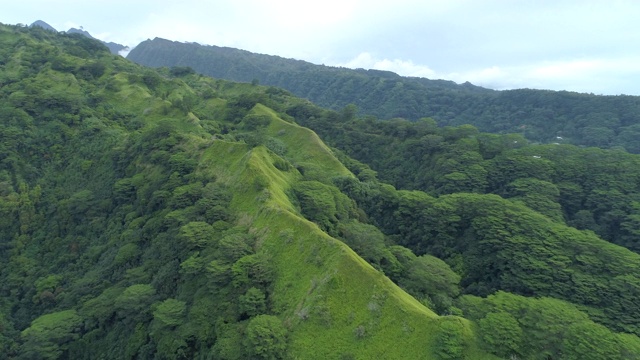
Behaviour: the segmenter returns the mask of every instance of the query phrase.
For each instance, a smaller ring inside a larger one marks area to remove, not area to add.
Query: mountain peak
[[[91,35],[88,31],[84,30],[81,25],[79,29],[73,27],[66,31],[67,34],[80,34],[91,39],[99,40],[106,46],[107,46],[112,54],[118,54],[122,51],[126,51],[129,50],[129,47],[124,45],[112,42],[106,42],[96,38]],[[44,29],[49,31],[58,32],[56,29],[44,21],[42,20],[37,20],[30,25],[30,27],[40,27]]]
[[[41,20],[37,20],[30,25],[30,27],[34,27],[37,26],[50,31],[57,32],[57,30],[47,23]]]
[[[89,38],[95,39],[91,34],[80,27],[80,29],[74,28],[69,28],[71,29],[67,30],[67,33],[76,33],[81,34]]]
[[[120,53],[120,51],[127,50],[129,49],[128,46],[112,42],[106,42],[102,40],[98,39],[94,37],[88,32],[81,27],[79,29],[75,28],[71,28],[65,32],[71,34],[75,33],[76,34],[80,34],[84,36],[89,38],[94,39],[101,41],[104,45],[108,47],[111,53],[116,55]]]

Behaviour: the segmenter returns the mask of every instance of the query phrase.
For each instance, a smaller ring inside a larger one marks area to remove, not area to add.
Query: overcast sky
[[[59,30],[82,26],[95,37],[133,47],[141,41],[155,37],[213,45],[235,47],[255,52],[305,60],[318,64],[391,70],[402,75],[453,80],[459,83],[469,81],[477,85],[496,89],[529,88],[576,91],[598,94],[619,94],[640,95],[640,1],[588,0],[330,0],[315,1],[285,0],[141,0],[22,0],[3,7],[0,22],[8,24],[29,24],[36,20],[43,20]]]

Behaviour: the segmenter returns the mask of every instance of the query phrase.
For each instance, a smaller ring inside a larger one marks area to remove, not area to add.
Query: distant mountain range
[[[82,29],[71,28],[65,32],[68,33],[77,33],[85,36],[89,38],[95,39],[100,41],[108,47],[111,53],[115,54],[119,54],[120,51],[128,49],[128,46],[112,42],[106,42],[101,40],[94,37],[88,32]],[[38,26],[47,30],[57,32],[59,31],[47,23],[41,20],[38,20],[30,25],[31,27]]]
[[[442,108],[437,99],[443,94],[470,94],[477,93],[492,94],[496,91],[476,86],[470,83],[458,84],[452,81],[410,77],[403,77],[393,72],[373,69],[355,69],[318,65],[305,61],[255,53],[234,48],[185,43],[158,38],[140,43],[128,54],[127,58],[140,64],[153,67],[189,66],[199,73],[212,77],[236,81],[257,83],[284,88],[297,96],[303,97],[321,106],[336,110],[341,109],[350,104],[355,104],[363,115],[373,115],[380,118],[389,119],[398,117],[413,120],[426,116],[443,115],[437,117],[440,124],[447,114],[437,114]]]
[[[140,43],[126,57],[140,64],[153,67],[187,66],[204,75],[235,81],[258,83],[282,88],[324,107],[339,110],[350,104],[356,105],[361,115],[372,115],[382,119],[402,118],[412,120],[428,117],[435,119],[440,126],[454,126],[470,124],[485,132],[500,133],[520,133],[530,140],[543,143],[567,143],[605,148],[622,147],[631,152],[640,153],[640,144],[637,140],[640,135],[640,98],[635,96],[599,96],[572,92],[523,89],[504,91],[489,90],[469,83],[459,84],[450,81],[401,76],[389,71],[354,69],[317,65],[304,61],[254,53],[232,48],[178,42],[157,38]]]

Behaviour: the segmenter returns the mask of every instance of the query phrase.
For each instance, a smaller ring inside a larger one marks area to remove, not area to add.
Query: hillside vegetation
[[[555,221],[583,230],[590,230],[607,240],[640,253],[640,225],[637,221],[640,197],[640,157],[621,151],[553,144],[545,145],[530,144],[519,134],[499,135],[480,133],[474,126],[446,127],[440,129],[432,119],[422,119],[416,122],[401,120],[382,121],[370,118],[356,118],[346,113],[338,114],[320,110],[311,105],[300,104],[286,110],[300,123],[314,130],[331,145],[340,148],[345,154],[368,165],[369,169],[355,168],[356,173],[363,171],[362,177],[366,179],[376,175],[381,180],[403,189],[424,191],[433,196],[460,193],[496,194],[529,207]]]
[[[209,358],[226,359],[263,358],[429,358],[451,351],[475,358],[493,358],[480,349],[471,322],[461,318],[441,318],[405,292],[347,247],[301,215],[299,207],[317,201],[334,209],[318,208],[333,227],[349,219],[358,224],[355,205],[330,182],[333,177],[352,176],[314,133],[291,122],[290,117],[276,111],[290,101],[275,90],[203,78],[179,68],[167,74],[146,70],[110,53],[98,43],[79,36],[53,34],[40,29],[1,26],[2,50],[2,148],[0,152],[2,267],[0,348],[8,357],[22,359],[166,358],[171,359]]]
[[[410,122],[358,119],[350,106],[339,113],[319,108],[280,89],[207,78],[184,66],[150,70],[110,53],[101,43],[78,35],[56,34],[42,29],[0,25],[0,262],[0,353],[11,359],[609,359],[640,359],[640,330],[640,258],[635,247],[614,238],[603,240],[595,230],[580,230],[578,211],[591,211],[595,225],[602,226],[615,214],[630,232],[636,220],[626,208],[602,210],[579,200],[599,193],[604,199],[627,186],[623,181],[606,194],[602,183],[577,170],[557,180],[562,157],[553,158],[555,148],[529,146],[519,137],[482,134],[472,127],[438,128],[433,121]],[[594,151],[563,146],[577,162]],[[424,141],[420,161],[402,152]],[[637,155],[601,150],[603,155],[635,161]],[[398,178],[420,179],[431,171],[432,181],[401,184]],[[608,182],[606,167],[592,171]],[[407,168],[393,170],[388,164],[398,162]],[[467,168],[484,175],[475,177]]]
[[[619,147],[633,153],[640,153],[640,144],[636,140],[640,134],[640,98],[636,96],[598,96],[591,94],[524,89],[505,91],[493,91],[467,83],[459,85],[450,81],[405,77],[387,71],[339,68],[317,65],[302,61],[252,53],[237,49],[176,42],[157,38],[142,42],[129,53],[128,58],[138,63],[153,67],[190,66],[200,73],[218,78],[247,82],[258,81],[263,84],[281,87],[300,97],[306,98],[321,106],[337,110],[354,103],[363,115],[372,115],[382,119],[402,118],[414,121],[424,117],[432,117],[441,126],[475,125],[481,132],[502,133],[519,133],[531,141],[542,143],[561,143],[606,148]]]

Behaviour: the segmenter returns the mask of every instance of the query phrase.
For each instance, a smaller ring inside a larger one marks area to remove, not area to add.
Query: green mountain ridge
[[[357,118],[349,107],[340,113],[319,108],[280,89],[202,77],[186,66],[152,70],[113,55],[93,39],[0,24],[0,257],[5,265],[0,272],[0,353],[14,359],[407,359],[640,359],[639,309],[634,300],[640,295],[640,254],[566,225],[555,203],[553,190],[548,199],[528,198],[541,188],[551,188],[551,178],[515,182],[532,174],[544,175],[530,154],[511,159],[509,151],[539,151],[534,147],[513,148],[513,137],[478,133],[473,127],[437,128],[433,122],[388,122]],[[436,170],[453,186],[434,196],[418,190],[399,190],[376,179],[384,174],[344,154],[353,153],[368,163],[378,139],[390,145],[379,157],[382,163],[397,161],[402,148],[414,146],[412,135],[424,142],[421,157],[444,165]],[[463,162],[480,155],[505,176],[504,195],[466,192],[448,155]]]
[[[188,66],[205,75],[236,81],[250,82],[257,81],[262,84],[280,87],[324,107],[339,110],[354,103],[363,115],[372,115],[382,119],[403,118],[413,121],[426,117],[434,118],[440,126],[475,125],[481,132],[502,133],[520,133],[529,140],[542,143],[561,143],[608,148],[621,147],[632,153],[640,153],[640,148],[636,140],[640,127],[639,96],[601,96],[571,92],[523,89],[499,91],[490,90],[467,83],[459,85],[449,81],[399,76],[389,71],[338,68],[312,64],[304,61],[252,53],[237,49],[178,42],[158,38],[142,42],[129,53],[127,58],[143,65],[155,67]]]

